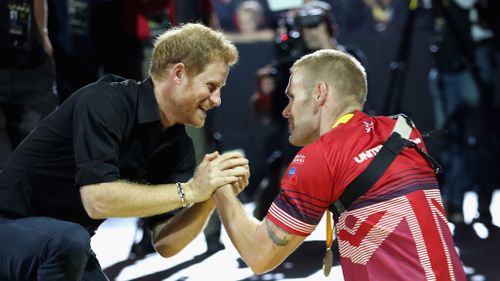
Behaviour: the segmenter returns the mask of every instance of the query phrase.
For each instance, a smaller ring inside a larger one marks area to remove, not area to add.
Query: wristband
[[[188,206],[188,205],[183,188],[182,183],[178,182],[176,183],[177,189],[177,191],[182,203],[182,207],[185,208]]]

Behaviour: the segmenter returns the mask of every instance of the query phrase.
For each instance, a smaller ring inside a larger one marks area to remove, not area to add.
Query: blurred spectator
[[[81,87],[96,80],[104,74],[111,73],[137,80],[142,80],[144,76],[142,64],[144,59],[143,48],[145,41],[150,39],[146,18],[158,18],[158,15],[166,14],[166,2],[162,0],[153,0],[145,2],[130,0],[49,0],[51,37],[54,43],[58,87],[61,104],[72,93]]]
[[[394,15],[394,8],[392,4],[393,0],[364,0],[365,4],[370,8],[372,16],[375,22],[375,28],[377,31],[381,31],[385,30],[387,26],[392,19]]]
[[[444,183],[442,187],[443,197],[448,213],[450,221],[458,223],[463,221],[462,205],[465,192],[473,187],[477,182],[478,168],[477,164],[478,150],[477,142],[479,121],[477,115],[480,104],[480,82],[475,72],[473,53],[474,47],[470,30],[469,11],[457,5],[457,1],[443,1],[439,0],[433,2],[434,14],[434,43],[431,48],[435,58],[435,65],[429,74],[431,94],[433,98],[436,128],[445,128],[448,132],[447,142],[441,155],[444,172]]]
[[[98,79],[98,67],[95,55],[95,43],[91,37],[91,18],[92,0],[47,0],[49,13],[48,24],[50,32],[50,36],[54,49],[54,56],[56,71],[57,88],[59,96],[59,102],[62,103],[71,94],[81,87]]]
[[[342,27],[342,31],[346,33],[367,33],[373,30],[373,17],[370,10],[367,6],[364,0],[351,0],[347,1],[343,0],[334,0],[333,6],[336,7],[334,13],[338,23]]]
[[[350,33],[373,33],[373,31],[384,32],[391,28],[399,29],[403,25],[407,18],[406,16],[408,13],[409,1],[377,0],[333,0],[333,6],[337,8],[334,12],[340,26],[345,34]],[[417,1],[422,5],[426,6],[429,0]]]
[[[230,40],[239,43],[262,41],[270,41],[274,39],[274,32],[272,29],[265,27],[264,13],[263,8],[258,1],[250,0],[241,2],[237,9],[236,14],[237,32],[226,32],[226,37]]]
[[[163,0],[150,0],[145,2],[132,0],[48,0],[50,14],[49,21],[49,27],[54,45],[54,52],[57,74],[57,85],[61,104],[74,92],[85,85],[95,81],[104,74],[110,73],[137,80],[142,80],[144,76],[143,65],[144,61],[143,48],[153,36],[164,32],[170,25],[165,23],[167,15],[167,2]],[[151,241],[151,236],[143,220],[139,220],[138,224],[143,238],[132,246],[132,253],[138,258],[154,251]],[[151,30],[148,24],[150,20],[153,24]]]
[[[466,0],[456,0],[457,4],[461,7],[469,11],[468,15],[471,26],[471,37],[474,43],[474,47],[473,60],[476,73],[476,79],[481,95],[481,103],[478,145],[480,155],[475,177],[478,183],[478,220],[491,226],[492,218],[489,210],[494,190],[500,188],[500,178],[497,174],[494,167],[495,160],[500,156],[500,127],[495,120],[498,120],[496,113],[498,106],[495,102],[495,35],[494,29],[495,25],[494,19],[496,14],[497,22],[500,15],[499,6],[495,7],[492,1]]]
[[[94,0],[94,11],[92,15],[92,33],[93,39],[96,45],[96,55],[98,64],[102,67],[101,73],[112,73],[121,76],[137,80],[142,80],[144,76],[142,72],[143,48],[143,43],[141,39],[138,35],[138,18],[145,10],[149,2],[130,0]]]
[[[259,69],[256,74],[256,78],[257,90],[252,97],[251,101],[254,106],[256,116],[259,122],[265,125],[269,124],[273,121],[272,110],[272,106],[273,96],[276,90],[275,76],[276,76],[277,69],[270,65],[268,65]]]
[[[169,19],[172,25],[178,25],[183,23],[194,22],[199,22],[207,26],[214,28],[218,27],[219,25],[218,19],[214,8],[211,0],[165,0],[167,3]]]
[[[14,0],[12,1],[0,1],[0,61],[0,134],[5,140],[0,141],[0,171],[4,166],[8,157],[14,148],[37,126],[39,122],[56,107],[56,94],[54,84],[55,75],[52,54],[52,46],[48,36],[47,21],[47,9],[45,0]]]

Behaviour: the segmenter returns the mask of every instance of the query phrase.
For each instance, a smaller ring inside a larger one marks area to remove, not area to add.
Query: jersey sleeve
[[[283,176],[281,182],[281,189],[279,194],[275,199],[270,208],[266,217],[268,219],[284,230],[290,233],[301,236],[307,236],[314,231],[329,203],[329,199],[332,192],[332,175],[330,171],[328,163],[325,158],[320,141],[316,142],[305,147],[296,155]]]

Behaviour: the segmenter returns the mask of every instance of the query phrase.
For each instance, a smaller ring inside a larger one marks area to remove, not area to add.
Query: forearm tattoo
[[[264,221],[268,235],[274,244],[278,246],[285,246],[287,245],[289,241],[287,237],[286,236],[282,238],[278,237],[278,233],[275,232],[272,227],[270,222],[266,219]]]

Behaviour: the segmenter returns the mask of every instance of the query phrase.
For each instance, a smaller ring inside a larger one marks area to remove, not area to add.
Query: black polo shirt
[[[97,82],[86,86],[76,92],[64,103],[41,123],[19,146],[12,154],[4,170],[0,174],[0,212],[14,217],[33,216],[47,216],[79,223],[91,231],[95,230],[102,221],[91,219],[84,210],[79,192],[81,186],[90,184],[115,181],[121,179],[137,182],[154,184],[187,181],[193,174],[196,162],[193,144],[183,125],[175,125],[163,131],[158,106],[154,95],[152,82],[149,78],[141,83],[108,74]]]

